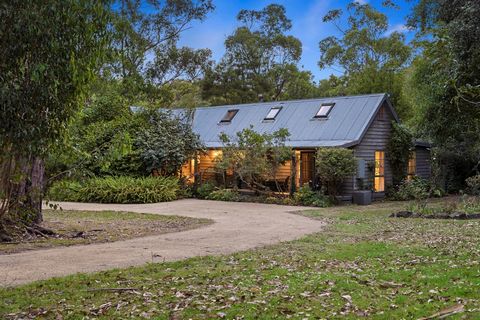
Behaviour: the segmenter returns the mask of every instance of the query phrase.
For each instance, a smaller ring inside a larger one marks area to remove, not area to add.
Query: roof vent
[[[329,114],[333,108],[335,104],[336,103],[322,103],[319,109],[315,115],[314,118],[327,118]]]
[[[227,112],[224,116],[220,121],[220,123],[230,123],[235,116],[238,112],[240,110],[236,109],[231,109],[227,111]]]

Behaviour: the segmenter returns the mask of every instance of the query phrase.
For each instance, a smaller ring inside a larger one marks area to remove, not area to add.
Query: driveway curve
[[[173,261],[198,256],[226,254],[298,238],[304,235],[321,231],[325,223],[291,213],[309,208],[251,203],[226,202],[188,199],[166,203],[129,205],[76,203],[59,203],[64,210],[86,210],[99,211],[104,210],[125,211],[169,215],[178,215],[199,218],[206,218],[214,220],[213,224],[196,229],[109,243],[73,246],[31,251],[7,255],[0,255],[0,286],[13,286],[44,279],[78,273],[90,272],[141,265],[151,262]]]

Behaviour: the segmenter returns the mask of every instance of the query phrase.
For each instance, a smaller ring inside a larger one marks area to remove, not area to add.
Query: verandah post
[[[290,191],[290,197],[291,195],[292,197],[296,190],[296,157],[295,152],[293,152],[291,160],[291,169],[290,167],[291,172]]]

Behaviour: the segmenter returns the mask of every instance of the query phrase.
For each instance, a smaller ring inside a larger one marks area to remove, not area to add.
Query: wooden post
[[[198,176],[198,153],[196,152],[195,151],[194,158],[193,172],[194,176],[194,190],[197,190],[197,188],[199,184],[201,177]]]
[[[296,163],[297,165],[296,155],[294,151],[291,160],[291,173],[290,190],[290,194],[292,197],[296,190]]]

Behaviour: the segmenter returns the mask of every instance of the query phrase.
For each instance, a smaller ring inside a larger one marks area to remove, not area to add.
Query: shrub
[[[201,199],[206,199],[216,188],[214,184],[210,182],[207,182],[203,183],[197,188],[196,193],[197,197]]]
[[[176,116],[171,112],[160,111],[155,110],[154,112],[147,112],[143,115],[148,119],[148,126],[140,129],[136,136],[135,143],[139,153],[139,157],[146,168],[150,172],[157,170],[165,174],[175,174],[185,162],[194,156],[196,151],[204,148],[198,135],[193,132],[188,116],[182,117]]]
[[[250,128],[246,128],[236,134],[236,137],[231,137],[223,133],[219,137],[223,145],[222,154],[217,160],[216,165],[216,169],[220,171],[231,170],[234,174],[234,180],[238,179],[245,183],[250,189],[257,190],[263,190],[265,186],[263,184],[266,179],[271,178],[275,178],[281,166],[291,159],[292,151],[290,147],[285,146],[285,142],[289,135],[288,130],[283,128],[276,131],[271,134],[255,132],[252,125]]]
[[[476,197],[469,197],[465,195],[461,197],[459,207],[460,207],[460,211],[467,213],[467,214],[480,213],[480,198]]]
[[[278,197],[272,196],[268,196],[264,198],[262,202],[268,204],[281,204],[283,200],[283,199]]]
[[[286,205],[295,205],[295,203],[294,199],[287,197],[283,199],[281,204]]]
[[[218,190],[213,191],[205,198],[209,200],[226,201],[238,201],[239,199],[239,193],[231,189],[220,189]]]
[[[122,177],[105,177],[103,178],[92,178],[76,185],[75,189],[70,187],[71,193],[68,194],[70,198],[64,198],[62,194],[57,191],[61,186],[59,182],[58,188],[55,184],[52,188],[55,193],[49,192],[51,200],[67,200],[76,199],[73,201],[108,203],[152,203],[170,201],[177,199],[179,188],[179,183],[177,178],[173,177],[148,177],[144,178]]]
[[[480,174],[477,174],[477,175],[467,178],[465,181],[468,188],[467,189],[467,193],[471,195],[476,195],[476,196],[480,195]]]
[[[321,181],[326,183],[328,192],[331,196],[335,196],[338,194],[339,188],[344,179],[355,174],[357,163],[352,150],[341,148],[319,148],[316,153],[315,161],[318,174]]]
[[[405,180],[400,184],[396,190],[392,191],[389,197],[393,200],[420,200],[425,199],[429,197],[429,182],[419,177],[415,177],[411,180]]]
[[[298,190],[294,195],[294,200],[296,204],[301,205],[307,206],[326,207],[330,205],[330,201],[329,198],[322,194],[314,191],[307,185],[304,185],[298,189]]]
[[[79,201],[79,192],[82,187],[81,183],[77,181],[67,180],[61,180],[53,183],[48,190],[46,197],[47,199],[57,201],[70,201],[74,202]]]

